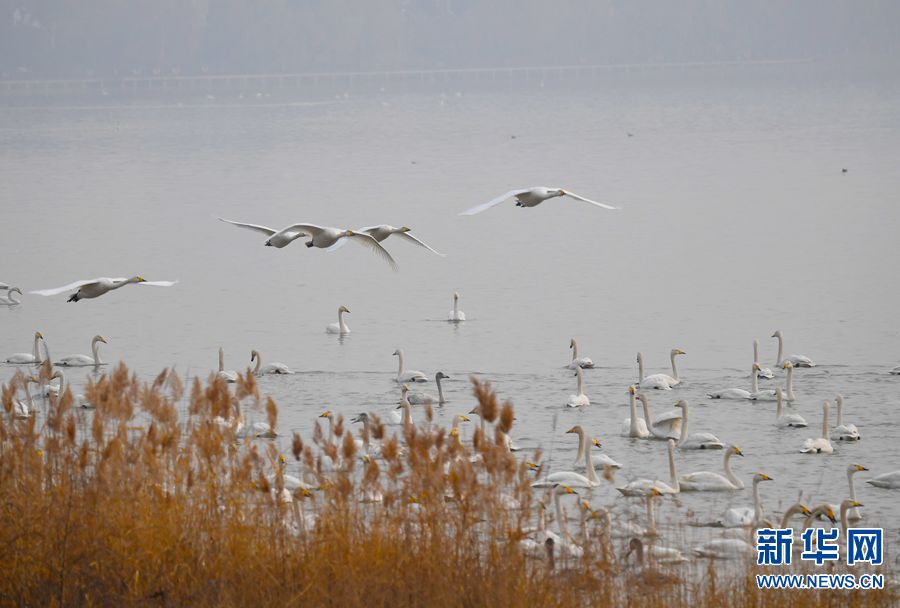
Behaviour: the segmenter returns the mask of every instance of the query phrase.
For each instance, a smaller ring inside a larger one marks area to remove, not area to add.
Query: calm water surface
[[[900,468],[896,452],[900,378],[886,373],[900,362],[900,329],[896,324],[900,173],[900,87],[895,83],[839,82],[719,76],[703,85],[672,80],[576,89],[344,97],[319,103],[214,101],[69,103],[1,111],[0,146],[2,230],[0,280],[30,291],[99,275],[181,280],[171,289],[128,287],[92,302],[26,296],[23,306],[0,311],[0,351],[30,351],[33,331],[42,330],[54,355],[87,352],[95,332],[108,339],[101,353],[108,362],[125,361],[146,378],[173,364],[182,374],[206,377],[223,345],[228,369],[245,369],[252,347],[302,373],[260,381],[281,407],[280,430],[310,434],[316,415],[326,407],[348,416],[364,410],[386,413],[397,400],[395,347],[405,349],[409,368],[449,373],[447,406],[436,415],[443,423],[474,405],[466,375],[478,372],[517,406],[515,440],[525,451],[541,447],[558,467],[570,463],[576,440],[563,432],[578,422],[603,439],[605,451],[625,464],[616,481],[648,476],[668,478],[664,444],[620,437],[628,384],[636,379],[635,352],[644,351],[649,373],[667,370],[669,348],[682,347],[683,388],[651,395],[651,407],[660,412],[682,397],[691,401],[691,430],[713,432],[746,452],[733,466],[748,485],[753,471],[764,471],[777,480],[762,487],[765,508],[780,513],[802,492],[812,503],[846,498],[845,466],[858,461],[876,474]],[[402,267],[397,275],[365,249],[351,244],[332,254],[303,247],[266,248],[258,235],[217,222],[216,216],[277,227],[300,221],[337,226],[406,225],[447,258],[390,239],[386,244]],[[772,403],[710,402],[706,390],[747,385],[754,337],[761,339],[763,364],[774,366],[776,328],[785,332],[788,352],[812,356],[820,366],[795,373],[796,411],[808,418],[810,429],[776,430]],[[572,200],[555,200],[525,211],[508,204],[471,218],[456,213],[514,187],[552,184],[623,207],[611,213]],[[863,440],[824,457],[798,454],[804,438],[819,435],[822,399],[846,396],[845,418],[859,426]],[[685,496],[663,503],[661,521],[717,519],[728,505],[750,505],[750,491]],[[897,493],[856,484],[867,522],[900,529]],[[563,406],[574,385],[567,346],[572,336],[600,368],[586,371],[587,411],[567,411]],[[721,470],[721,452],[686,452],[677,455],[679,471]],[[348,305],[352,334],[342,339],[324,332],[340,305]],[[458,327],[444,322],[454,290],[470,320]],[[593,495],[596,504],[623,504],[614,489],[603,487]],[[5,382],[15,370],[4,365],[0,377]],[[69,373],[81,385],[87,372]]]

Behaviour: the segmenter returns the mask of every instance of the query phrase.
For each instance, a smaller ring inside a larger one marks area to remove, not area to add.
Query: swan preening
[[[794,367],[814,367],[815,363],[808,357],[801,355],[789,355],[785,357],[784,352],[784,338],[781,330],[776,330],[771,337],[778,339],[778,353],[776,359],[776,365],[782,366],[785,361],[789,361]]]
[[[344,314],[350,314],[350,311],[348,307],[341,305],[338,310],[338,322],[330,324],[326,327],[326,333],[346,335],[350,333],[350,329],[343,317]]]
[[[350,239],[369,248],[389,264],[393,270],[397,271],[397,264],[390,254],[372,235],[351,230],[300,223],[294,224],[277,231],[264,226],[244,223],[218,218],[222,221],[240,227],[262,233],[269,237],[264,244],[271,247],[282,248],[302,237],[310,237],[305,246],[326,249],[338,244],[341,239]]]
[[[576,368],[577,386],[578,393],[570,395],[566,403],[566,407],[587,407],[590,403],[590,399],[584,394],[583,377],[582,368]]]
[[[55,365],[72,367],[77,366],[95,366],[106,365],[100,360],[99,351],[99,343],[107,344],[104,336],[96,335],[92,338],[91,345],[92,355],[90,356],[81,354],[64,357],[55,363]]]
[[[828,423],[829,405],[829,401],[824,401],[823,406],[823,420],[822,433],[819,438],[807,438],[800,452],[815,454],[826,453],[828,454],[833,453],[834,449],[829,439],[829,427]]]
[[[731,445],[725,450],[723,464],[725,475],[709,471],[702,471],[688,474],[679,478],[680,487],[682,491],[726,491],[744,489],[744,483],[732,472],[730,461],[733,455],[745,456],[738,446]]]
[[[575,338],[571,338],[570,343],[570,348],[572,351],[572,359],[566,368],[571,369],[575,369],[576,367],[580,367],[584,369],[590,369],[595,367],[594,362],[589,357],[578,357],[578,345]]]
[[[163,287],[170,287],[178,283],[178,281],[148,281],[140,276],[134,276],[130,278],[109,278],[103,277],[95,279],[77,281],[61,287],[42,290],[32,291],[28,293],[44,296],[52,296],[77,288],[77,291],[68,298],[67,302],[77,302],[82,299],[90,299],[99,297],[109,292],[130,284]]]
[[[398,383],[417,382],[427,382],[428,378],[423,372],[416,370],[405,370],[405,361],[403,349],[397,349],[393,352],[393,356],[398,356],[398,373],[396,379]]]
[[[612,210],[618,208],[607,204],[596,202],[560,188],[536,187],[512,190],[490,201],[463,211],[460,215],[473,215],[482,212],[511,198],[515,198],[517,207],[534,207],[547,200],[557,197],[567,196],[580,201],[586,202],[599,207]]]
[[[860,437],[859,431],[855,424],[844,424],[843,419],[843,405],[844,399],[842,395],[838,394],[836,398],[837,419],[836,426],[832,432],[832,437],[840,441],[858,441]]]
[[[6,297],[0,297],[0,305],[11,306],[20,305],[21,301],[14,297],[14,293],[18,293],[19,295],[23,295],[21,289],[18,287],[7,288],[5,287],[0,289],[4,290],[8,290]]]
[[[452,298],[452,307],[448,314],[448,322],[461,322],[466,320],[466,316],[465,313],[459,310],[459,294],[455,292]]]
[[[41,332],[35,332],[34,336],[34,340],[32,353],[16,353],[8,357],[6,362],[12,364],[40,364],[49,359],[49,353],[43,336]],[[41,345],[43,345],[43,352],[41,352]]]
[[[277,362],[273,362],[263,365],[260,353],[256,350],[251,350],[251,363],[256,362],[256,365],[253,371],[254,376],[258,376],[280,374],[291,374],[293,373],[287,365]]]
[[[672,370],[672,376],[665,374],[655,374],[644,377],[644,371],[643,354],[638,352],[637,359],[639,370],[639,374],[638,385],[643,389],[653,388],[651,389],[669,390],[681,383],[678,373],[675,356],[687,354],[682,350],[674,347],[670,352],[670,359]]]

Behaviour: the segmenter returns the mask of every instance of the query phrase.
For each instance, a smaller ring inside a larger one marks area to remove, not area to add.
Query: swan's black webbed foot
[[[312,248],[314,245],[313,241],[310,241],[306,243],[306,245],[308,248]]]

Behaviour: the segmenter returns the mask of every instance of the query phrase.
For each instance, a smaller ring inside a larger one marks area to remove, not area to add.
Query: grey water
[[[763,471],[776,480],[761,487],[765,510],[779,513],[796,500],[837,503],[847,497],[845,466],[859,462],[871,470],[857,475],[857,494],[867,523],[900,531],[896,491],[873,489],[864,479],[900,468],[896,450],[900,378],[887,372],[900,363],[900,328],[896,325],[900,173],[900,82],[880,79],[786,77],[775,70],[771,74],[722,72],[706,79],[654,75],[579,87],[523,87],[507,90],[447,89],[404,94],[342,95],[319,100],[267,99],[68,100],[4,107],[0,115],[1,280],[26,291],[22,306],[0,309],[0,355],[30,351],[34,331],[42,331],[54,356],[88,352],[93,334],[106,336],[101,355],[110,365],[122,360],[148,380],[166,366],[205,380],[216,367],[218,346],[225,347],[227,369],[246,370],[252,348],[300,373],[259,381],[280,406],[279,431],[310,436],[317,415],[326,408],[348,417],[364,410],[384,415],[398,402],[396,347],[405,350],[408,368],[447,373],[447,405],[435,412],[441,424],[475,405],[467,376],[477,374],[517,407],[513,437],[526,456],[539,447],[553,469],[567,468],[576,451],[570,426],[582,423],[622,465],[615,486],[637,477],[668,478],[664,443],[622,438],[620,424],[628,415],[626,389],[637,377],[635,354],[643,350],[649,373],[667,371],[669,349],[679,347],[683,387],[651,394],[651,409],[661,413],[681,397],[691,402],[691,430],[712,432],[746,452],[733,469],[749,485],[752,472]],[[352,228],[384,223],[408,227],[447,258],[391,238],[384,243],[400,264],[399,274],[363,248],[350,244],[337,251],[263,247],[264,237],[217,221],[218,217],[279,228],[297,221]],[[789,409],[806,417],[809,429],[775,428],[774,404],[708,400],[707,390],[748,386],[754,337],[760,340],[763,366],[775,367],[775,329],[785,332],[787,352],[811,356],[819,366],[795,373],[797,400]],[[827,456],[799,454],[803,441],[821,432],[821,403],[840,392],[846,397],[845,420],[859,426],[862,439]],[[555,199],[529,210],[507,203],[471,218],[456,214],[510,189],[535,185],[557,186],[622,207],[610,212],[570,199]],[[95,300],[67,303],[65,294],[47,299],[26,292],[99,276],[134,276],[181,281],[171,289],[129,286]],[[728,506],[750,506],[750,491],[686,495],[662,502],[660,521],[715,521]],[[590,407],[575,411],[563,407],[576,382],[567,365],[571,337],[598,366],[584,374]],[[679,473],[721,469],[721,451],[678,452]],[[349,306],[350,336],[324,333],[340,305]],[[445,322],[454,290],[469,320],[459,325]],[[593,494],[596,504],[626,504],[611,485]],[[68,377],[80,388],[90,370],[73,370]],[[11,378],[16,368],[3,364],[0,381]]]

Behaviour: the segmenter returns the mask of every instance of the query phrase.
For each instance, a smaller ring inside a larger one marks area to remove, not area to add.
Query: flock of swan
[[[691,406],[685,398],[677,399],[670,410],[651,416],[650,394],[666,395],[683,387],[676,360],[687,353],[675,347],[669,352],[671,373],[645,374],[643,353],[637,353],[637,378],[627,386],[629,416],[621,424],[620,433],[632,440],[660,441],[668,457],[668,475],[632,479],[615,487],[621,497],[646,501],[646,526],[613,519],[610,508],[590,504],[591,491],[605,483],[596,469],[627,471],[627,465],[600,451],[603,443],[578,424],[566,431],[579,437],[571,467],[555,467],[553,460],[543,463],[525,462],[536,474],[533,487],[546,490],[536,526],[521,543],[527,551],[542,553],[551,539],[552,556],[580,555],[587,537],[570,533],[562,499],[576,495],[582,528],[586,519],[599,518],[612,538],[629,538],[629,552],[661,562],[679,562],[687,559],[680,550],[662,545],[655,518],[655,504],[665,497],[691,492],[733,492],[745,489],[745,480],[732,469],[732,459],[745,456],[741,448],[706,430],[696,432],[689,427]],[[771,336],[779,342],[774,369],[764,368],[759,359],[759,342],[754,340],[748,387],[727,387],[707,393],[709,399],[775,403],[773,425],[787,431],[807,428],[807,422],[798,412],[786,411],[797,400],[794,384],[795,369],[816,367],[815,361],[804,355],[785,354],[784,335],[778,330]],[[394,235],[440,256],[444,255],[410,233],[410,228],[385,225],[348,229],[297,223],[278,229],[219,218],[223,222],[262,234],[265,246],[283,248],[303,237],[308,248],[335,250],[350,240],[366,247],[396,270],[397,263],[382,243]],[[761,504],[760,484],[774,480],[765,473],[755,471],[750,479],[753,507],[728,508],[713,524],[727,529],[722,536],[692,548],[693,556],[729,559],[756,555],[751,533],[758,527],[777,525]],[[431,377],[422,371],[407,368],[403,349],[392,352],[399,360],[396,376],[400,405],[390,410],[391,423],[413,426],[413,406],[427,404],[441,406],[447,403],[441,382],[450,378],[440,370]],[[801,515],[807,527],[819,516],[846,527],[863,517],[855,491],[854,476],[869,469],[855,462],[847,467],[848,496],[837,502],[808,506],[799,501],[782,513],[781,526]],[[823,401],[821,433],[797,443],[797,452],[810,455],[832,454],[835,442],[861,441],[860,429],[844,420],[844,399],[840,394],[835,398],[837,425],[830,425],[831,401]],[[52,360],[42,333],[35,332],[31,351],[10,354],[5,363],[18,366],[51,364],[51,368],[100,367],[105,365],[100,356],[100,345],[108,343],[102,335],[92,337],[89,354],[76,354]],[[148,281],[139,275],[129,278],[102,278],[76,281],[61,287],[28,292],[48,297],[72,291],[68,302],[96,298],[128,285],[170,287],[178,281]],[[461,213],[472,216],[513,198],[519,207],[532,207],[554,198],[567,197],[607,209],[617,209],[558,188],[537,187],[512,191]],[[26,376],[24,402],[14,396],[11,417],[28,418],[38,412],[30,386],[38,385],[38,396],[63,392],[67,385],[64,370],[55,369],[48,384],[34,376]],[[576,388],[560,408],[591,409],[591,400],[585,392],[585,370],[596,369],[592,358],[581,356],[576,338],[570,339],[571,360],[565,367],[574,373]],[[678,453],[688,450],[721,450],[721,470],[702,470],[678,474]],[[250,351],[250,362],[255,376],[291,375],[295,372],[281,362],[264,362],[258,349]],[[278,433],[263,422],[245,426],[239,403],[235,419],[216,421],[222,425],[240,425],[241,431],[259,439],[275,439]],[[900,489],[900,470],[879,474],[865,481],[876,488]],[[342,304],[337,311],[337,322],[325,326],[326,333],[344,335],[351,333],[345,317],[351,310]],[[23,290],[0,282],[0,305],[19,306]],[[238,381],[238,372],[226,369],[224,350],[219,348],[216,377],[229,384]],[[467,317],[459,308],[459,293],[454,293],[446,321],[461,324]],[[365,458],[379,458],[379,447],[370,444],[368,432],[358,442]],[[453,416],[451,434],[461,441],[461,424],[471,421],[464,413]],[[558,533],[551,530],[544,509],[551,500],[555,508]],[[437,394],[410,389],[411,385],[427,384],[433,377]],[[329,437],[333,437],[334,414],[328,410],[320,416],[329,422]],[[352,420],[367,426],[369,413],[358,413]],[[487,423],[477,407],[466,413],[479,416],[482,432]],[[75,402],[84,409],[94,408],[81,394]],[[511,437],[505,435],[505,447],[512,452],[518,449]],[[312,489],[298,479],[295,488],[307,493]],[[775,388],[761,387],[761,381],[775,380]],[[900,374],[900,365],[889,373]],[[784,386],[777,378],[784,373]]]

